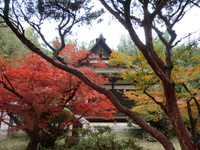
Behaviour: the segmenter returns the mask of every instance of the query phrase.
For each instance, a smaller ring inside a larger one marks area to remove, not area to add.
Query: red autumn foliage
[[[29,53],[24,56],[19,58],[6,59],[4,55],[1,55],[0,60],[1,61],[0,66],[0,110],[5,112],[1,118],[1,122],[10,123],[4,118],[7,114],[11,117],[13,117],[16,125],[16,129],[23,129],[28,131],[32,131],[36,128],[45,128],[47,125],[52,115],[57,116],[64,114],[69,115],[69,112],[63,111],[65,107],[75,114],[93,117],[100,116],[106,119],[112,119],[115,108],[105,96],[95,91],[79,80],[76,76],[58,69],[52,66],[46,61],[35,54]],[[72,66],[77,66],[77,63],[87,55],[89,51],[78,51],[71,45],[67,45],[62,53],[67,63]],[[81,67],[80,70],[89,76],[91,80],[98,84],[103,86],[108,81],[101,74],[97,73],[90,67]],[[65,121],[69,124],[69,119]]]

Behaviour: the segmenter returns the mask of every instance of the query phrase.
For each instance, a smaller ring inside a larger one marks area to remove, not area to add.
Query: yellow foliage
[[[172,75],[173,80],[177,83],[184,83],[196,80],[200,78],[199,74],[200,76],[200,55],[195,53],[189,53],[192,51],[191,49],[186,51],[184,49],[178,53],[174,58],[174,60],[175,60],[182,57],[187,59],[186,62],[180,62],[175,63],[174,66],[173,70]],[[181,63],[186,63],[189,62],[190,62],[189,65],[185,66],[180,64]],[[188,53],[192,56],[187,56],[188,54]]]
[[[199,77],[196,76],[199,75],[200,75],[200,65],[196,65],[198,66],[190,66],[186,68],[184,67],[180,67],[176,66],[173,71],[172,74],[173,80],[177,83],[184,83],[188,82],[193,81],[199,78]]]
[[[108,62],[108,64],[114,66],[118,66],[131,67],[132,65],[131,63],[137,58],[133,56],[131,56],[127,58],[126,59],[126,55],[122,53],[118,54],[114,51],[112,51],[110,58]]]
[[[149,103],[148,105],[144,105],[138,106],[133,108],[132,111],[136,112],[143,116],[146,121],[152,121],[157,122],[160,116],[162,116],[163,112],[164,113],[158,105],[154,103]]]
[[[115,52],[112,53],[109,63],[110,65],[121,66],[128,68],[127,69],[122,70],[121,74],[124,80],[131,82],[134,86],[134,90],[130,91],[123,90],[126,97],[131,100],[134,100],[137,106],[132,109],[134,111],[140,114],[145,115],[150,117],[145,120],[149,120],[156,121],[159,117],[159,115],[163,112],[159,106],[155,103],[157,102],[161,103],[165,106],[165,99],[164,94],[163,87],[161,82],[154,72],[149,66],[146,60],[143,56],[141,52],[138,51],[135,56],[127,56],[124,54],[118,54]],[[200,104],[200,88],[193,89],[192,90],[193,86],[187,86],[188,90],[182,85],[200,80],[200,56],[194,55],[189,56],[187,51],[185,54],[185,49],[181,51],[176,53],[173,57],[174,64],[171,76],[172,81],[174,82],[176,87],[177,93],[176,92],[177,102],[180,110],[183,116],[184,120],[188,122],[187,101],[190,97],[194,96],[194,93],[196,93],[195,96]],[[163,50],[159,47],[155,47],[156,51],[161,59],[165,61]],[[190,104],[192,108],[193,117],[198,114],[197,108],[193,100]],[[200,131],[200,120],[197,126]],[[189,62],[185,62],[186,59]],[[134,70],[132,69],[134,64]]]

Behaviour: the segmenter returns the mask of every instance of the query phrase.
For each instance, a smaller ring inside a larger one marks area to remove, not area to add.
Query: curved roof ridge
[[[99,38],[96,39],[96,41],[95,45],[89,50],[93,53],[98,46],[99,45],[101,45],[107,53],[109,55],[110,55],[112,51],[111,50],[109,46],[107,45],[105,41],[107,40],[104,38],[102,32],[99,37]]]

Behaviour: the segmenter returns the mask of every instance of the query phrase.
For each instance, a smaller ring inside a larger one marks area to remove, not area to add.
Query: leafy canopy
[[[69,73],[59,69],[51,65],[46,61],[34,53],[27,53],[23,56],[19,57],[14,57],[8,60],[5,54],[0,54],[0,110],[3,112],[0,118],[0,122],[11,126],[13,130],[24,130],[31,138],[33,134],[37,133],[41,143],[53,144],[57,138],[67,131],[69,130],[69,124],[75,124],[76,126],[78,120],[83,117],[95,117],[99,116],[105,119],[112,119],[115,108],[107,98],[107,97],[94,90],[82,82],[75,76]],[[64,49],[60,55],[64,56],[66,62],[71,66],[78,66],[79,60],[82,60],[88,53],[88,51],[78,51],[73,45],[69,44]],[[94,71],[93,68],[87,67],[79,67],[78,69],[88,75],[93,82],[102,86],[108,81],[100,74]],[[13,120],[15,124],[11,124],[7,118],[8,116]],[[98,66],[104,66],[104,63],[99,60]],[[80,115],[80,118],[75,118],[74,115]],[[55,45],[60,43],[55,41],[54,44]],[[33,138],[37,138],[34,135]]]
[[[139,50],[136,49],[131,52],[136,55],[128,55],[125,53],[119,53],[113,52],[109,61],[109,64],[112,65],[120,66],[122,65],[126,67],[121,73],[124,79],[130,82],[134,85],[134,90],[128,91],[124,90],[125,95],[131,100],[135,100],[137,107],[134,107],[132,110],[139,113],[143,116],[146,121],[152,121],[157,122],[161,116],[164,116],[167,111],[163,106],[167,106],[166,105],[163,88],[161,82],[153,71],[148,65],[147,62]],[[174,83],[176,88],[177,101],[180,110],[188,127],[192,128],[188,120],[189,120],[190,115],[187,113],[191,113],[193,118],[197,121],[196,128],[200,131],[199,119],[198,115],[200,111],[199,105],[200,99],[199,82],[200,76],[199,55],[200,57],[199,49],[198,45],[194,42],[189,43],[178,46],[173,49],[173,54],[172,58],[174,63],[174,68],[172,74],[172,79]],[[164,45],[156,38],[154,40],[154,44],[155,50],[164,62],[163,53]],[[191,112],[187,110],[190,105],[191,109]]]

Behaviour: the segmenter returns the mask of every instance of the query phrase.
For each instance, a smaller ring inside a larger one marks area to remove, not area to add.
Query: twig
[[[163,103],[159,102],[155,99],[156,98],[152,96],[145,90],[142,92],[144,93],[149,97],[157,104],[159,105],[164,112],[168,115],[167,109]]]

